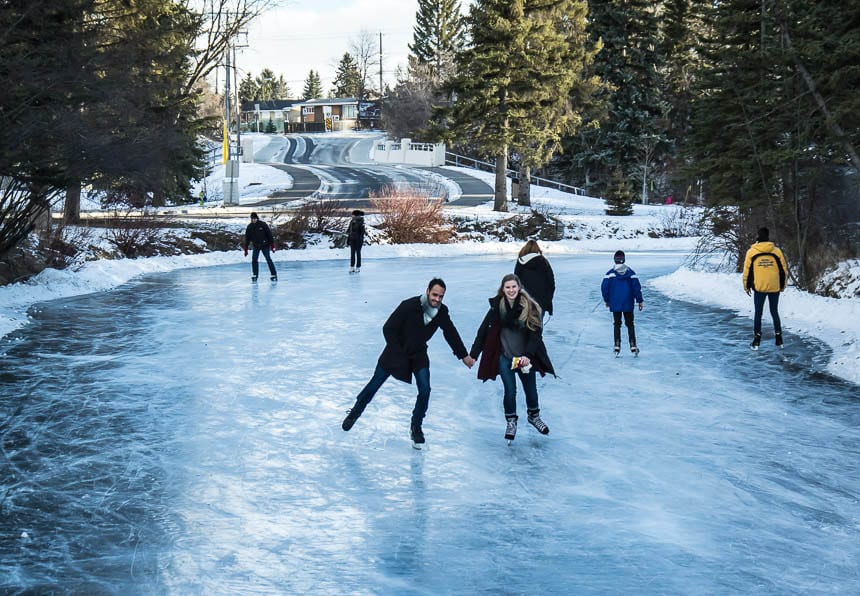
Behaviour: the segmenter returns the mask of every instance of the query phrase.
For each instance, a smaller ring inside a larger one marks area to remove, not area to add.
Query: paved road
[[[462,195],[450,205],[465,206],[477,205],[492,199],[492,189],[482,181],[462,173],[439,168],[423,168],[400,165],[378,164],[369,159],[373,144],[384,137],[377,134],[340,136],[328,134],[313,135],[291,135],[275,137],[267,146],[255,153],[255,161],[283,169],[293,176],[295,183],[292,189],[280,192],[253,204],[272,206],[311,197],[338,200],[347,208],[369,208],[371,197],[390,189],[401,189],[405,187],[422,190],[432,195],[440,192],[438,180],[430,173],[454,180],[462,190]]]

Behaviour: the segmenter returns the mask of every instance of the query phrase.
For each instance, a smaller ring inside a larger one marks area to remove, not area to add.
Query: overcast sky
[[[336,67],[344,53],[350,50],[350,41],[357,40],[364,30],[373,36],[374,48],[378,53],[379,33],[382,33],[383,78],[386,83],[394,84],[397,65],[405,67],[419,0],[286,0],[281,8],[273,9],[261,16],[248,29],[248,47],[242,48],[237,56],[238,78],[243,78],[249,72],[256,78],[264,68],[269,68],[277,75],[283,75],[294,94],[300,94],[309,70],[314,69],[320,73],[325,94],[331,87]],[[378,81],[378,67],[374,67],[374,82]],[[460,0],[464,8],[471,0]]]

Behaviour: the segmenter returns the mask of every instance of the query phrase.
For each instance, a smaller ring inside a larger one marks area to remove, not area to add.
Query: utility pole
[[[225,51],[225,118],[224,133],[225,137],[224,141],[225,153],[225,176],[223,182],[223,200],[225,205],[231,205],[238,204],[238,192],[239,164],[235,157],[239,151],[231,151],[230,132],[230,124],[232,120],[231,99],[231,48],[228,46]]]
[[[379,35],[379,115],[380,121],[377,126],[381,126],[382,109],[383,101],[383,69],[382,46],[382,33],[380,30]]]

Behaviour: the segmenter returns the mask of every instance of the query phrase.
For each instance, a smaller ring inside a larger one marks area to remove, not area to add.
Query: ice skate
[[[620,343],[617,343],[614,345],[613,352],[616,358],[620,356]]]
[[[756,333],[750,347],[753,351],[757,351],[759,348],[761,340],[761,333]]]
[[[412,445],[414,449],[421,450],[425,447],[425,439],[421,425],[414,425],[414,423],[411,427],[411,435]]]
[[[342,428],[344,431],[348,431],[352,428],[359,417],[360,417],[361,413],[354,408],[347,411],[347,415],[342,423]]]
[[[270,277],[270,281],[274,282],[278,281],[278,277],[275,275],[274,275]]]
[[[351,274],[356,272],[354,271],[356,271],[354,267],[350,267],[349,272]]]
[[[252,275],[251,279],[252,283],[256,283],[258,278],[258,276],[256,275]]]
[[[355,269],[355,273],[360,273],[360,267],[356,267]]]
[[[515,438],[517,429],[517,416],[506,418],[506,428],[504,437],[508,444],[510,445]]]
[[[535,413],[534,415],[530,414],[528,416],[528,422],[538,430],[541,434],[545,435],[549,434],[549,430],[548,426],[544,423],[540,417],[539,413]]]
[[[784,349],[782,334],[780,333],[776,333],[775,336],[775,345],[780,349]]]
[[[639,353],[639,349],[638,348],[635,344],[631,344],[630,346],[630,350],[632,354],[636,357],[638,357]]]

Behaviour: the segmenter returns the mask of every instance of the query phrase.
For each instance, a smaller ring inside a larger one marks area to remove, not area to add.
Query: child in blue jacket
[[[614,354],[619,355],[621,342],[621,320],[623,315],[625,326],[627,327],[630,349],[632,353],[638,355],[639,350],[636,343],[634,324],[634,300],[638,303],[638,307],[641,312],[644,304],[642,296],[640,282],[635,272],[625,264],[625,253],[619,249],[614,256],[615,266],[607,272],[603,279],[601,286],[602,295],[605,303],[613,315]]]

